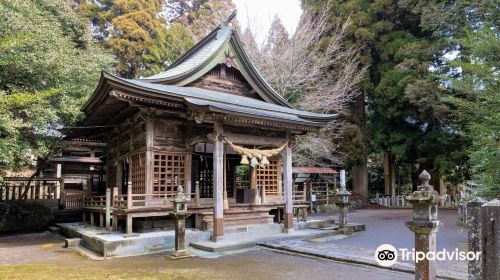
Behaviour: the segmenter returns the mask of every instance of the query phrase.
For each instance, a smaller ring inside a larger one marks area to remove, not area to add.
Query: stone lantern
[[[177,187],[177,191],[176,196],[172,202],[173,202],[173,213],[176,214],[187,214],[187,203],[189,200],[185,195],[182,186]]]
[[[173,206],[173,213],[168,214],[175,220],[175,252],[171,254],[170,258],[177,259],[181,258],[194,257],[191,253],[185,249],[185,221],[191,214],[187,210],[187,204],[189,200],[184,193],[182,186],[178,186],[176,197],[172,200]]]
[[[431,176],[425,169],[419,176],[420,181],[422,182],[415,192],[404,198],[413,205],[413,221],[406,221],[406,225],[415,235],[415,251],[427,255],[428,252],[436,252],[436,234],[442,224],[438,219],[437,206],[442,199],[439,195],[429,183]],[[415,279],[422,280],[436,279],[436,271],[435,260],[429,260],[425,257],[424,260],[419,260],[415,265]]]
[[[338,193],[336,194],[338,198],[338,202],[336,204],[339,208],[339,227],[344,229],[347,225],[347,215],[348,199],[351,194],[351,193],[346,190],[345,170],[341,170],[340,173],[340,189]]]

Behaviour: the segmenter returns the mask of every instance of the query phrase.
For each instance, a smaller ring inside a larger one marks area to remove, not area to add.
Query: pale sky
[[[237,18],[243,30],[247,27],[249,22],[251,30],[256,34],[256,40],[260,43],[269,29],[271,23],[274,15],[278,14],[289,34],[292,34],[295,30],[302,13],[300,5],[300,0],[233,0],[237,8]]]

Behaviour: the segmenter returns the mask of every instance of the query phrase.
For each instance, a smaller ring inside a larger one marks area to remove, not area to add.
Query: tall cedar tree
[[[183,26],[187,26],[195,41],[197,41],[201,39],[228,17],[236,8],[232,0],[169,0],[167,3],[167,17],[170,22],[183,24]]]
[[[18,170],[25,167],[32,167],[32,156],[41,160],[37,166],[43,167],[43,161],[55,152],[61,144],[57,129],[75,123],[81,115],[80,108],[92,92],[99,78],[100,69],[109,70],[113,62],[113,56],[94,43],[86,21],[73,11],[66,1],[60,0],[8,0],[0,0],[0,165],[0,169]]]
[[[192,45],[193,41],[187,29],[180,24],[170,24],[162,15],[163,1],[159,0],[148,1],[142,0],[120,0],[116,1],[100,0],[87,0],[78,3],[78,11],[90,20],[94,29],[94,37],[99,40],[112,50],[118,60],[117,71],[120,76],[128,78],[151,75],[162,71],[172,62]]]
[[[433,184],[437,185],[441,176],[448,175],[448,180],[460,180],[461,176],[456,174],[456,166],[462,164],[465,159],[464,149],[469,141],[454,127],[452,111],[444,99],[446,92],[435,72],[444,71],[444,53],[454,48],[444,40],[445,34],[457,34],[463,24],[452,11],[464,16],[466,6],[471,5],[471,1],[450,1],[444,4],[439,1],[363,0],[349,1],[305,1],[305,5],[320,7],[331,4],[331,19],[333,23],[349,16],[352,21],[350,42],[363,49],[363,60],[366,65],[370,65],[369,72],[363,88],[368,101],[368,134],[365,138],[371,141],[365,144],[376,151],[385,152],[391,171],[386,171],[386,185],[394,184],[394,167],[403,164],[417,166],[412,171],[413,185],[417,186],[416,177],[423,168],[435,173]],[[353,105],[355,121],[362,114],[363,99]],[[448,25],[441,22],[455,20],[454,29],[444,30]],[[354,121],[362,126],[362,122]]]

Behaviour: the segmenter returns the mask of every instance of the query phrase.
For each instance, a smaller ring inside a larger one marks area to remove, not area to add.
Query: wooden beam
[[[282,138],[278,138],[262,136],[259,136],[244,134],[226,133],[222,133],[222,137],[226,137],[235,144],[248,145],[255,145],[264,146],[279,147],[283,145],[286,141],[286,140]],[[211,134],[209,134],[208,138],[212,138],[214,136]]]

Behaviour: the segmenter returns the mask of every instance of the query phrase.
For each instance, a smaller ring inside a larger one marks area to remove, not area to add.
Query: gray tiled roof
[[[336,116],[331,114],[320,114],[297,109],[290,108],[270,103],[247,97],[240,96],[232,94],[192,87],[181,87],[169,85],[155,84],[138,80],[125,79],[113,76],[114,79],[135,85],[143,89],[152,91],[163,94],[167,97],[182,97],[189,105],[200,106],[205,106],[212,111],[217,111],[232,112],[232,113],[265,118],[277,119],[299,123],[315,125],[322,125],[332,120]]]
[[[152,80],[169,78],[173,78],[180,75],[185,74],[197,68],[198,67],[214,55],[216,54],[219,49],[229,38],[231,36],[232,30],[230,27],[221,27],[218,32],[209,38],[208,37],[209,41],[203,43],[203,47],[194,49],[196,50],[193,53],[181,59],[180,63],[174,65],[167,70],[163,72],[150,76],[141,78],[141,80]]]

